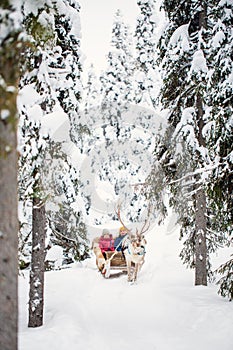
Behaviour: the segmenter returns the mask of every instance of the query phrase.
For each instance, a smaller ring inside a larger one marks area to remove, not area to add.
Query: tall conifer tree
[[[21,92],[30,93],[32,99],[25,101],[19,102],[19,106],[22,141],[22,155],[20,158],[20,173],[23,177],[18,180],[23,185],[20,192],[24,199],[28,196],[31,196],[32,202],[32,252],[30,278],[29,309],[29,327],[37,327],[43,325],[44,285],[44,271],[45,249],[46,226],[45,207],[46,196],[44,191],[45,159],[45,155],[48,149],[49,137],[41,132],[41,117],[47,113],[51,112],[56,102],[56,97],[49,83],[48,64],[48,52],[55,43],[54,23],[52,12],[50,6],[45,3],[38,3],[32,15],[30,6],[25,3],[23,10],[25,27],[29,35],[31,35],[34,45],[24,54],[27,59],[26,65],[27,71],[22,77],[21,82]]]
[[[179,214],[179,221],[181,225],[181,235],[187,235],[181,255],[182,259],[191,266],[195,268],[195,285],[207,285],[207,266],[208,250],[206,245],[207,221],[206,187],[202,171],[208,164],[209,158],[204,135],[206,104],[206,85],[208,69],[206,46],[207,26],[207,6],[205,1],[198,2],[193,1],[183,2],[177,5],[175,1],[171,2],[165,1],[163,5],[170,21],[169,25],[166,30],[166,34],[160,42],[163,72],[163,85],[161,93],[161,102],[164,108],[168,109],[168,128],[163,139],[156,151],[160,166],[162,165],[163,173],[166,177],[171,191],[171,203]]]
[[[106,122],[115,127],[116,129],[117,136],[119,136],[119,131],[121,120],[121,115],[124,109],[129,107],[129,105],[132,101],[132,88],[133,80],[134,60],[132,56],[132,43],[128,26],[124,22],[120,11],[118,10],[115,16],[115,19],[113,24],[111,46],[112,44],[112,50],[108,53],[107,62],[108,64],[107,69],[100,78],[102,83],[102,108]]]
[[[80,8],[76,1],[55,2],[52,9],[47,4],[43,4],[32,14],[29,6],[24,6],[25,26],[33,38],[37,48],[33,50],[29,49],[26,55],[28,59],[28,72],[21,80],[22,93],[29,91],[32,97],[30,101],[21,99],[20,104],[23,151],[21,159],[21,174],[30,180],[25,192],[21,191],[25,199],[29,194],[33,199],[33,236],[32,259],[31,283],[29,309],[29,326],[33,327],[40,326],[43,322],[43,279],[45,251],[46,217],[45,204],[49,196],[55,196],[52,189],[48,187],[53,184],[48,182],[49,176],[49,171],[53,172],[53,167],[56,161],[53,162],[53,155],[63,157],[60,145],[55,145],[48,134],[42,132],[41,125],[44,116],[49,113],[62,108],[70,117],[71,130],[74,123],[74,118],[77,112],[77,103],[80,92],[80,85],[77,80],[73,81],[73,71],[80,75],[79,68],[75,63],[80,53],[78,48],[80,33],[79,21],[73,22],[74,14]],[[76,49],[76,55],[71,54],[73,47],[69,50],[69,44]],[[73,186],[77,186],[77,178],[73,178]],[[75,201],[68,194],[69,201]],[[40,247],[39,253],[36,247]]]
[[[163,19],[163,14],[159,10],[155,0],[138,0],[137,3],[140,10],[140,14],[137,19],[135,35],[136,41],[136,55],[135,84],[135,103],[141,103],[145,106],[155,108],[157,103],[157,100],[160,88],[161,80],[156,59],[157,61],[157,43],[159,34],[157,30],[161,20]]]

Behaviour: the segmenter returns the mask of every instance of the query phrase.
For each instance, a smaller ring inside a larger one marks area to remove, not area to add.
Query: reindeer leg
[[[127,268],[128,282],[131,282],[131,262],[129,261],[127,261]]]
[[[137,276],[139,268],[139,264],[137,263],[135,264],[134,277],[134,282],[136,282],[137,278]]]
[[[131,279],[132,285],[135,281],[135,266],[136,265],[132,266],[131,271]]]
[[[135,265],[131,263],[133,262],[131,260],[130,269],[130,278],[129,282],[134,283],[135,279]]]

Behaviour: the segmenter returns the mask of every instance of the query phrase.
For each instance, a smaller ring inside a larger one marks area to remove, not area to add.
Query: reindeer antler
[[[115,211],[121,224],[123,225],[121,226],[124,226],[128,232],[131,232],[131,230],[127,228],[127,227],[122,220],[120,212],[121,208],[121,206],[119,203],[117,206],[117,211],[115,208]]]
[[[151,208],[152,208],[151,205],[151,203],[148,208],[147,216],[143,225],[139,233],[137,228],[137,235],[141,236],[146,232],[149,230],[150,226],[150,222],[149,218],[150,220]]]
[[[140,231],[140,233],[137,233],[141,236],[142,235],[149,230],[150,226],[149,218],[148,216],[144,223]]]
[[[146,232],[149,230],[150,226],[150,220],[151,208],[151,204],[150,204],[148,209],[147,216],[142,227],[139,232],[138,228],[136,228],[136,234],[137,236],[141,236]],[[122,224],[131,236],[131,231],[124,223],[121,217],[121,206],[119,203],[117,206],[117,210],[115,207],[115,211],[121,224]]]

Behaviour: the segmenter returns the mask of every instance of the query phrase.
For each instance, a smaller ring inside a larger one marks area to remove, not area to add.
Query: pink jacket
[[[109,251],[114,251],[114,238],[113,240],[112,236],[109,238],[105,238],[102,236],[101,235],[99,242],[99,246],[102,252]]]

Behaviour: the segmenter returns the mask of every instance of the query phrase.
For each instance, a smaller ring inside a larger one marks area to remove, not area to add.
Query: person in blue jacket
[[[128,232],[126,228],[122,226],[123,227],[120,227],[119,231],[119,235],[115,238],[114,243],[114,249],[118,251],[121,251],[122,247],[122,244],[121,243],[123,239],[127,234]]]

